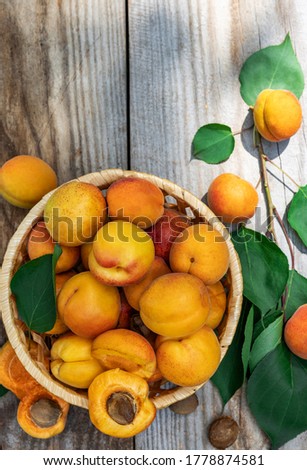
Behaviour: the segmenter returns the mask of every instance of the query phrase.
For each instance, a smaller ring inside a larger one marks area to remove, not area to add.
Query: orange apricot
[[[264,89],[258,96],[253,111],[255,125],[259,133],[268,141],[277,142],[288,139],[296,133],[301,126],[302,118],[302,109],[299,101],[295,95],[288,90],[280,90]]]
[[[209,285],[214,284],[220,280],[227,272],[229,265],[229,252],[226,242],[220,233],[207,224],[203,223],[193,225],[187,228],[180,233],[172,245],[170,253],[170,264],[172,271],[177,272],[188,273],[200,278],[205,284]]]
[[[56,188],[57,184],[57,178],[53,169],[44,161],[38,157],[27,155],[19,155],[5,162],[0,171],[0,193],[3,198],[13,205],[21,208],[30,209],[47,193]]]
[[[210,208],[216,216],[220,217],[223,223],[236,223],[245,221],[251,218],[255,213],[258,202],[258,194],[252,184],[237,175],[229,173],[223,173],[215,178],[211,183],[208,190],[208,204]]]
[[[139,226],[144,229],[151,226],[162,216],[164,209],[164,197],[162,191],[154,184],[147,180],[135,177],[127,177],[118,180],[111,184],[107,191],[107,196],[108,212],[111,219],[117,219],[129,221]]]
[[[30,260],[35,259],[46,254],[51,254],[53,253],[56,242],[53,241],[43,221],[40,221],[33,227],[30,233],[28,241],[27,248],[28,253]],[[56,273],[61,273],[69,270],[75,266],[79,259],[80,255],[80,248],[77,246],[61,246],[62,252],[57,262],[55,270]]]

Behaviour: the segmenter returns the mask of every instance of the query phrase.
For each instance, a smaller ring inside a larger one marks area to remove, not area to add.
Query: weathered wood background
[[[205,123],[220,122],[230,125],[234,131],[249,126],[248,108],[240,97],[238,77],[242,64],[247,57],[261,47],[280,43],[289,31],[296,52],[307,78],[306,2],[302,0],[141,0],[0,0],[0,116],[1,163],[16,154],[32,154],[40,156],[54,167],[61,183],[88,172],[113,167],[131,168],[167,177],[200,197],[204,196],[213,177],[224,171],[236,172],[256,185],[259,177],[258,159],[251,145],[251,132],[236,136],[236,151],[227,162],[219,166],[210,166],[198,161],[191,161],[191,141],[196,130]],[[209,383],[198,394],[200,405],[196,412],[186,417],[176,415],[168,409],[159,411],[156,420],[148,430],[133,439],[112,439],[100,433],[90,424],[86,410],[71,408],[66,429],[62,435],[43,441],[32,439],[21,430],[16,421],[17,399],[10,393],[0,399],[0,446],[6,449],[211,449],[207,435],[208,424],[223,411],[217,390]],[[247,407],[244,392],[239,390],[224,409],[240,424],[241,433],[233,449],[268,449],[268,441],[256,424]],[[306,121],[301,130],[287,145],[266,145],[266,150],[276,156],[275,162],[291,174],[296,181],[306,184]],[[25,215],[25,210],[14,208],[1,199],[1,260],[11,236]],[[274,201],[282,215],[296,188],[271,168],[270,180]],[[297,270],[307,276],[306,252],[294,237]],[[289,449],[307,449],[307,431],[283,447]],[[260,207],[253,223],[260,230],[266,216],[264,200],[259,187]],[[288,247],[278,229],[280,245],[288,255]],[[306,92],[302,97],[303,115],[307,113]],[[1,326],[1,342],[5,341],[5,332]]]

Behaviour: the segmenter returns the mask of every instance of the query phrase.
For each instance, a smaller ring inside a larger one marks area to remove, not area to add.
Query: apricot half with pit
[[[156,414],[156,409],[152,401],[148,398],[149,388],[148,383],[142,378],[131,373],[118,369],[113,369],[102,373],[95,378],[91,384],[88,391],[89,403],[89,415],[92,422],[101,432],[114,437],[125,438],[134,436],[145,430],[152,422],[155,418]]]

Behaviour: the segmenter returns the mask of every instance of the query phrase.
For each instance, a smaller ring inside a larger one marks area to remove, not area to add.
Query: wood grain
[[[57,1],[13,0],[0,2],[0,35],[2,39],[0,55],[0,98],[1,124],[0,129],[1,163],[17,154],[34,154],[51,164],[56,171],[61,183],[88,172],[111,167],[127,168],[126,55],[125,0],[67,0]],[[103,435],[92,426],[85,411],[77,408],[71,408],[65,433],[46,441],[33,439],[23,432],[16,421],[17,399],[9,392],[0,402],[0,448],[7,449],[94,449],[100,448],[129,449],[133,447],[133,440],[117,440]],[[1,260],[8,241],[26,213],[1,200]],[[5,333],[1,328],[0,345],[5,341]]]
[[[259,178],[259,168],[257,155],[252,145],[251,130],[236,137],[236,148],[229,160],[221,165],[211,166],[195,160],[191,161],[191,142],[196,131],[201,125],[212,122],[226,123],[235,131],[251,126],[252,121],[246,105],[241,98],[238,78],[241,66],[248,56],[262,47],[281,43],[288,30],[306,77],[306,43],[304,29],[307,17],[302,1],[254,2],[250,0],[231,0],[211,1],[183,0],[179,3],[175,0],[131,0],[129,12],[130,121],[131,163],[132,169],[153,173],[170,179],[202,198],[213,178],[222,172],[232,172],[240,175],[255,185]],[[176,416],[169,410],[160,411],[156,421],[148,431],[136,437],[136,447],[144,449],[211,449],[207,434],[209,423],[223,412],[222,404],[217,392],[211,384],[207,384],[198,394],[201,405],[193,417]],[[263,449],[269,446],[268,440],[259,429],[247,406],[244,390],[237,392],[227,405],[224,411],[235,418],[241,427],[241,433],[233,448],[240,449]],[[274,156],[274,161],[285,169],[300,183],[306,184],[306,124],[287,145],[266,144],[267,153]],[[282,217],[293,193],[293,185],[286,188],[280,183],[287,182],[280,173],[276,179],[276,172],[272,167],[270,181],[274,201]],[[307,275],[306,251],[294,235],[297,271]],[[260,231],[265,227],[266,213],[264,197],[260,187],[260,207],[250,226]],[[302,449],[307,448],[307,432],[283,447]],[[287,245],[277,225],[278,240],[282,249],[289,254]],[[303,113],[307,103],[304,95],[302,99]]]
[[[210,181],[222,171],[234,172],[256,184],[259,177],[258,158],[252,146],[250,130],[236,137],[236,150],[228,161],[219,166],[210,166],[195,160],[191,162],[191,143],[196,130],[207,122],[224,122],[235,131],[252,124],[247,108],[240,95],[238,76],[244,60],[261,47],[280,43],[288,31],[306,77],[307,75],[307,42],[305,36],[307,13],[304,0],[253,1],[248,0],[90,0],[24,1],[20,0],[0,0],[0,32],[2,40],[0,51],[0,163],[17,154],[35,154],[50,163],[58,174],[60,183],[87,172],[110,167],[129,167],[168,178],[201,198],[205,196]],[[16,421],[17,399],[10,393],[0,400],[0,448],[8,449],[211,449],[207,434],[209,423],[222,413],[229,414],[240,424],[241,433],[233,449],[266,449],[269,444],[248,409],[244,388],[238,391],[223,410],[219,394],[209,382],[198,394],[200,405],[194,413],[188,416],[175,415],[170,409],[160,410],[152,426],[133,440],[112,439],[102,435],[90,423],[85,410],[71,408],[66,431],[59,436],[43,441],[32,439],[21,430]],[[301,131],[286,145],[266,144],[266,151],[301,184],[306,184],[306,125],[304,121]],[[1,199],[1,260],[8,241],[26,212],[13,207]],[[270,181],[274,201],[282,216],[296,188],[272,167]],[[307,276],[306,251],[293,234],[297,270]],[[266,218],[264,197],[260,188],[260,207],[251,225],[261,231]],[[282,447],[286,449],[307,449],[307,432]],[[287,244],[277,226],[279,245],[288,254]],[[126,9],[128,13],[129,35],[126,43]],[[307,100],[304,94],[301,103],[306,116]],[[0,341],[5,341],[5,331],[0,326]],[[129,61],[129,71],[126,67],[127,52]],[[127,103],[127,82],[130,90]]]

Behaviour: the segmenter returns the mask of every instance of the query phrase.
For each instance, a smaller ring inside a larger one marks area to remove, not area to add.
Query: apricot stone
[[[277,142],[288,139],[296,133],[301,126],[302,118],[302,110],[298,99],[293,93],[287,90],[279,90],[265,89],[257,97],[253,112],[255,125],[259,133],[268,141]]]
[[[258,202],[258,194],[252,184],[237,175],[229,173],[223,173],[215,178],[211,183],[208,190],[208,204],[210,208],[216,216],[220,217],[223,223],[236,223],[245,221],[251,218],[255,213]]]
[[[170,265],[173,272],[183,272],[191,274],[201,279],[205,284],[210,285],[214,284],[220,280],[227,272],[229,265],[229,252],[226,242],[220,233],[207,224],[202,223],[193,225],[187,228],[182,232],[178,236],[172,245],[170,253]]]
[[[50,234],[55,241],[62,245],[77,246],[92,240],[98,230],[103,224],[106,218],[106,202],[104,197],[100,190],[92,184],[76,181],[72,181],[59,187],[51,196],[46,204],[44,212],[44,220],[47,228]]]
[[[5,162],[0,171],[0,193],[3,198],[13,205],[21,208],[30,209],[46,194],[57,187],[57,178],[55,172],[46,162],[35,156],[23,155],[19,155]]]
[[[190,274],[182,273],[170,273],[157,278],[151,284],[141,297],[140,302],[140,315],[142,320],[147,327],[154,332],[160,335],[172,337],[180,337],[188,335],[196,331],[204,325],[208,316],[210,308],[207,289],[203,282],[198,278]]]
[[[287,345],[291,352],[297,356],[303,359],[307,360],[307,303],[298,308],[292,316],[286,323],[284,330],[284,338]]]
[[[151,226],[162,216],[164,209],[164,197],[162,191],[155,185],[149,181],[134,177],[122,178],[111,184],[107,191],[107,200],[109,217],[112,219],[117,219],[129,221],[145,229]]]

